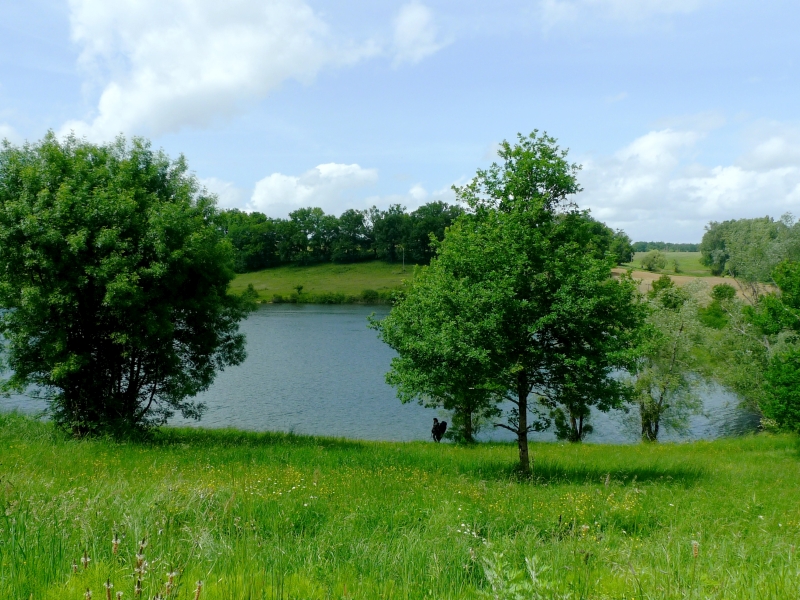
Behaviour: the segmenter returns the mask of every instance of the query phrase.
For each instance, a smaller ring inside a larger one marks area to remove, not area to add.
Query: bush
[[[376,290],[368,289],[364,289],[361,294],[361,298],[364,302],[369,303],[373,303],[377,302],[380,298],[379,294]]]
[[[643,269],[653,272],[654,271],[664,269],[666,266],[666,258],[658,249],[647,253],[641,260],[641,265]]]

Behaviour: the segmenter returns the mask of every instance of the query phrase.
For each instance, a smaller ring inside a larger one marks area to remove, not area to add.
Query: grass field
[[[712,276],[710,268],[705,266],[700,263],[700,252],[664,252],[667,262],[666,268],[659,272],[671,274],[676,273],[674,266],[674,260],[678,262],[678,274],[699,277],[708,277]],[[642,252],[636,252],[632,262],[624,266],[636,269],[641,269],[641,260],[646,253]]]
[[[379,261],[371,261],[362,263],[346,264],[327,263],[309,266],[285,266],[238,275],[231,284],[231,292],[242,293],[250,283],[258,293],[260,300],[269,302],[279,295],[283,301],[330,302],[339,303],[369,301],[369,296],[363,295],[366,290],[377,292],[372,301],[387,301],[393,291],[401,288],[404,280],[413,279],[414,265],[406,265],[404,272],[401,264]],[[711,277],[710,270],[699,263],[700,253],[676,252],[666,252],[668,266],[661,272],[675,274],[673,261],[678,260],[679,275],[693,277]],[[632,263],[623,266],[641,270],[641,258],[646,253],[637,253]],[[297,286],[303,286],[301,293],[297,294]]]
[[[166,429],[149,442],[76,441],[64,438],[47,425],[8,413],[0,416],[0,598],[82,600],[88,588],[95,600],[107,598],[104,582],[133,599],[137,579],[141,576],[142,598],[195,599],[200,580],[200,600],[284,598],[321,599],[438,598],[519,598],[624,599],[797,599],[800,582],[795,546],[800,542],[800,481],[796,438],[764,435],[705,443],[620,446],[533,444],[535,479],[522,481],[514,477],[515,446],[484,443],[471,448],[425,443],[379,443],[228,431]],[[537,583],[523,596],[504,593],[515,573],[525,569],[525,558],[536,561]],[[165,593],[171,572],[173,587]]]
[[[296,266],[284,266],[251,273],[238,275],[231,284],[231,290],[235,293],[240,293],[251,283],[262,299],[270,301],[275,294],[287,297],[297,293],[296,286],[303,285],[302,294],[311,295],[324,293],[331,294],[341,294],[348,297],[360,298],[364,290],[372,290],[382,293],[401,288],[403,280],[413,278],[414,266],[406,264],[404,272],[401,264],[381,261],[370,261],[361,263],[343,264],[328,263],[304,267]]]

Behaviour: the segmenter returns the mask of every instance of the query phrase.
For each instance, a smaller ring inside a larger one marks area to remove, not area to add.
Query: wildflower
[[[141,578],[137,578],[137,581],[135,586],[134,593],[137,596],[141,596],[142,590],[142,585]]]
[[[197,586],[195,592],[194,600],[199,600],[202,588],[202,581],[197,581]]]
[[[605,484],[605,487],[609,487],[610,483],[610,473],[607,473],[604,484]]]
[[[122,596],[123,596],[123,592],[122,591],[118,591],[116,594],[116,598],[117,600],[121,600]]]
[[[88,552],[89,551],[85,550],[82,559],[81,558],[82,565],[85,571],[88,567],[88,563],[92,560],[88,557]]]
[[[692,553],[694,559],[698,558],[699,552],[699,544],[698,542],[693,540],[691,543],[692,543]]]
[[[78,569],[77,563],[74,560],[72,564],[72,569],[73,573],[77,573]]]
[[[107,600],[112,600],[112,594],[111,589],[113,588],[113,584],[111,584],[109,579],[108,578],[104,586],[106,589],[106,596]]]
[[[88,587],[84,596],[86,600],[91,600],[92,596],[92,594],[89,588]]]

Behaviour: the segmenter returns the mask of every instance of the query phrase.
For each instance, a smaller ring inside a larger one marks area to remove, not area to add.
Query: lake
[[[374,311],[378,317],[388,314],[388,308],[353,305],[271,305],[263,305],[242,324],[242,331],[246,334],[248,357],[243,364],[220,373],[212,387],[199,398],[209,407],[200,423],[173,418],[171,424],[237,428],[261,431],[276,430],[307,434],[378,440],[406,440],[429,439],[433,416],[450,420],[446,414],[414,404],[402,405],[383,378],[395,353],[378,340],[376,332],[367,328],[367,317]],[[713,387],[703,392],[706,416],[693,416],[688,439],[710,439],[754,430],[758,423],[757,416],[737,408],[738,399],[719,388]],[[600,443],[627,443],[639,441],[635,426],[622,413],[598,414],[592,416],[595,431],[586,441]],[[43,402],[20,396],[0,400],[0,408],[34,412],[44,408]],[[482,432],[479,439],[512,440],[512,433],[500,429]],[[554,440],[553,433],[530,434],[531,440]],[[679,439],[666,434],[664,440]]]

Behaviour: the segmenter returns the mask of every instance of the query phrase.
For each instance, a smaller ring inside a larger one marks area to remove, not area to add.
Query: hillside
[[[251,283],[259,294],[262,301],[271,301],[275,294],[288,298],[297,293],[296,286],[303,285],[301,294],[311,295],[328,294],[341,294],[347,297],[361,298],[365,290],[373,290],[383,295],[402,286],[404,280],[411,279],[414,273],[414,265],[405,265],[405,272],[401,264],[381,261],[344,264],[328,263],[308,266],[283,266],[251,273],[237,275],[231,285],[231,290],[235,293],[241,293]]]

